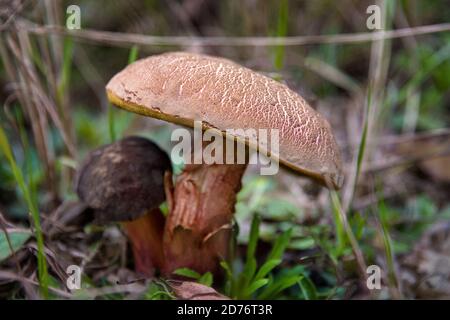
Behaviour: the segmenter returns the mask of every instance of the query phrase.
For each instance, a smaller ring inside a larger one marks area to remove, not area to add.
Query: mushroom
[[[94,210],[97,222],[102,224],[120,221],[131,243],[136,271],[145,276],[153,276],[155,269],[162,269],[164,261],[162,246],[162,239],[164,227],[164,217],[158,206],[165,200],[164,185],[164,174],[171,171],[171,163],[168,155],[155,144],[147,139],[141,137],[131,136],[102,147],[90,152],[78,171],[76,181],[76,192],[81,200]]]
[[[114,76],[106,86],[108,98],[115,105],[132,112],[178,124],[193,127],[195,121],[202,121],[203,129],[211,129],[223,136],[228,129],[279,129],[279,152],[270,154],[272,160],[277,161],[301,175],[307,176],[328,187],[339,188],[343,182],[340,154],[329,123],[299,95],[285,85],[226,59],[199,54],[180,52],[174,52],[149,57],[135,62]],[[246,164],[194,164],[185,166],[184,171],[177,179],[174,189],[166,188],[169,210],[164,233],[164,249],[166,260],[166,273],[183,266],[202,272],[216,270],[219,260],[226,257],[235,202]],[[233,139],[261,152],[271,152],[257,136],[249,136],[235,132]]]

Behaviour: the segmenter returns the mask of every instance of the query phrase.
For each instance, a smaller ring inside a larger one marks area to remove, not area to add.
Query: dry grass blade
[[[324,78],[331,82],[337,86],[342,88],[353,94],[361,94],[361,88],[359,84],[353,79],[349,76],[337,68],[319,59],[312,57],[307,57],[304,62],[305,67],[315,72]]]
[[[112,45],[132,46],[130,45],[151,46],[245,46],[293,46],[317,44],[333,44],[358,43],[406,37],[450,31],[450,23],[445,23],[408,28],[386,31],[347,34],[325,35],[300,36],[286,37],[196,37],[176,36],[172,37],[166,36],[150,36],[138,34],[90,30],[86,29],[80,30],[69,30],[63,27],[57,26],[43,26],[30,24],[22,20],[20,24],[19,28],[34,34],[41,35],[53,34],[63,36],[70,36],[79,39]]]
[[[7,241],[8,246],[14,261],[16,265],[17,270],[22,274],[22,270],[15,251],[14,249],[10,238],[8,229],[14,226],[8,222],[4,217],[3,213],[0,210],[0,231],[3,231]]]
[[[30,119],[40,119],[40,123],[44,126],[43,132],[48,132],[48,124],[45,116],[47,112],[59,131],[72,157],[76,154],[76,149],[73,142],[64,126],[61,118],[56,109],[55,103],[47,96],[28,55],[29,49],[29,42],[27,34],[19,33],[19,46],[11,37],[7,38],[9,47],[11,51],[15,56],[15,63],[18,67],[18,72],[19,76],[22,80],[20,83],[26,87],[21,88],[25,91],[24,101],[29,100],[30,107],[28,111],[30,112]],[[50,154],[47,146],[46,139],[42,138],[42,142],[36,141],[37,144],[43,144],[45,150],[47,150],[47,155],[51,160],[54,156]],[[32,126],[37,121],[31,121]]]
[[[135,293],[139,295],[144,293],[146,288],[144,285],[137,283],[133,283],[129,284],[120,284],[112,286],[97,288],[86,289],[79,292],[77,294],[84,299],[94,299],[98,297],[114,294],[127,293]]]
[[[389,38],[382,38],[381,40],[373,42],[371,48],[371,56],[369,68],[369,79],[370,79],[366,104],[364,110],[364,119],[361,131],[361,139],[357,154],[355,154],[352,166],[356,169],[351,172],[350,182],[346,186],[344,193],[343,209],[346,212],[351,208],[362,167],[363,168],[365,159],[370,159],[377,142],[377,133],[381,126],[379,105],[381,107],[384,97],[384,88],[387,77],[389,65],[391,48]],[[391,18],[396,6],[380,0],[377,4],[383,9],[383,30],[385,30],[390,27]],[[389,33],[390,31],[380,31],[383,33]]]
[[[34,119],[30,122],[37,150],[41,160],[49,174],[48,184],[54,195],[56,195],[55,177],[53,176],[54,168],[54,155],[47,141],[46,136],[48,129],[48,123],[46,114],[42,109],[42,105],[34,103],[33,89],[34,83],[30,81],[30,76],[33,72],[31,69],[33,68],[29,58],[24,50],[25,44],[22,37],[15,37],[11,34],[6,34],[7,47],[11,53],[11,57],[10,61],[16,70],[10,75],[13,82],[18,83],[20,89],[18,92],[19,99],[29,119]]]
[[[407,167],[415,164],[422,161],[431,159],[436,158],[448,156],[450,155],[450,149],[445,149],[447,150],[443,150],[427,152],[414,156],[386,161],[382,163],[376,163],[368,165],[363,171],[365,173],[374,173],[391,169],[397,167],[403,166]]]
[[[5,279],[17,281],[21,282],[23,284],[31,284],[35,286],[39,286],[39,282],[24,277],[17,274],[13,272],[5,271],[0,270],[0,279]],[[48,288],[50,292],[64,298],[73,298],[73,295],[60,289],[49,286]]]
[[[422,132],[414,133],[406,133],[399,135],[384,135],[380,137],[380,142],[379,146],[394,146],[399,144],[427,139],[438,139],[450,136],[450,128],[442,128]],[[342,147],[347,148],[354,148],[358,145],[352,144],[346,144]]]

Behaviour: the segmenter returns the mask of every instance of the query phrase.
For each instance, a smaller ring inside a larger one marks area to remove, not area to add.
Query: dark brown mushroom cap
[[[165,199],[164,187],[163,183],[165,171],[171,170],[171,163],[168,155],[155,144],[146,138],[132,136],[125,138],[114,143],[103,146],[91,152],[80,167],[76,181],[76,191],[80,199],[95,210],[96,219],[101,223],[133,220],[141,216],[150,210],[159,206]]]
[[[285,85],[226,59],[184,52],[174,52],[149,57],[131,64],[112,78],[106,86],[108,98],[113,104],[130,111],[184,125],[192,126],[195,120],[203,121],[205,127],[216,130],[223,134],[227,129],[279,129],[279,154],[271,154],[272,158],[302,174],[309,176],[324,184],[340,187],[343,181],[342,167],[340,153],[330,126],[325,118],[309,106],[303,98]],[[236,134],[233,138],[245,142],[252,148],[267,151],[258,137],[249,137]]]

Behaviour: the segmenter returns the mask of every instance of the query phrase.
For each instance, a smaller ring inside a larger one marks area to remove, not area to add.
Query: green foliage
[[[271,195],[270,192],[276,189],[276,183],[274,179],[267,176],[252,176],[245,180],[243,187],[238,194],[236,208],[236,217],[239,223],[241,224],[250,219],[254,213],[258,213],[261,217],[277,221],[288,221],[296,217],[300,217],[302,212],[297,206],[286,200],[277,198]]]
[[[173,274],[193,279],[197,281],[199,283],[208,286],[212,286],[213,282],[213,276],[211,272],[207,272],[202,275],[195,271],[188,268],[179,268],[173,272]]]
[[[274,270],[281,265],[283,255],[290,242],[292,233],[292,229],[287,230],[278,237],[264,262],[258,266],[257,255],[257,245],[259,237],[260,219],[258,215],[255,215],[252,221],[247,247],[246,259],[244,265],[240,268],[236,268],[225,261],[221,261],[221,265],[225,271],[226,277],[225,294],[234,299],[249,299],[253,298],[260,299],[278,299],[285,290],[295,285],[303,286],[301,280],[305,278],[304,270],[298,270],[294,273],[282,274],[276,277],[273,274]]]
[[[399,208],[385,204],[382,208],[386,225],[390,232],[395,234],[395,238],[391,239],[394,254],[398,254],[408,252],[421,236],[425,230],[437,221],[442,220],[450,219],[450,209],[445,209],[439,210],[432,200],[426,195],[420,195],[409,200],[406,207]]]
[[[115,116],[112,119],[109,119],[110,114],[104,115],[100,115],[86,111],[86,108],[81,107],[74,111],[73,114],[76,135],[82,141],[81,150],[86,151],[90,150],[104,144],[111,142],[111,137],[122,136],[127,128],[128,128],[132,120],[132,114],[122,110],[117,110],[112,106],[110,106],[113,111]],[[84,146],[87,150],[82,150]],[[108,122],[111,120],[113,123]]]
[[[171,291],[167,285],[162,281],[153,280],[150,284],[148,288],[146,293],[144,295],[144,299],[149,300],[174,300],[175,298],[171,292]]]
[[[409,79],[401,86],[397,85],[393,80],[389,83],[385,105],[386,112],[394,111],[394,115],[390,124],[394,128],[400,131],[405,125],[406,118],[408,113],[412,112],[411,104],[412,104],[411,98],[417,97],[418,101],[417,128],[420,130],[429,130],[448,126],[446,120],[448,118],[446,104],[446,94],[449,90],[450,86],[450,82],[447,75],[450,70],[450,39],[447,35],[443,35],[442,40],[446,45],[436,48],[424,44],[418,43],[417,47],[413,54],[408,50],[403,50],[395,54],[394,65],[398,72],[405,72]],[[409,68],[412,65],[418,66],[413,69]],[[407,72],[406,70],[413,70],[413,72]]]
[[[0,230],[0,262],[5,259],[9,257],[13,253],[20,249],[31,236],[30,232],[17,230],[10,231],[6,234],[5,232]]]

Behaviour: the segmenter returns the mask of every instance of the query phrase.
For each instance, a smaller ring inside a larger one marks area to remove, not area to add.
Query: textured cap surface
[[[329,124],[322,116],[309,106],[304,99],[285,85],[226,59],[197,54],[180,52],[152,56],[138,61],[128,66],[112,78],[106,87],[109,100],[115,105],[134,112],[180,124],[192,126],[194,121],[203,121],[207,128],[213,128],[223,132],[228,129],[279,129],[279,154],[273,154],[272,157],[298,172],[316,179],[324,184],[329,181],[336,187],[340,187],[343,179],[341,168],[340,154]],[[251,147],[266,151],[257,137],[240,136],[236,134],[236,139],[243,140]]]
[[[163,180],[165,170],[171,170],[171,163],[168,155],[150,140],[139,137],[128,137],[111,144],[103,146],[91,152],[80,167],[76,180],[76,191],[81,200],[95,210],[96,219],[100,222],[121,221],[133,220],[143,215],[152,209],[158,207],[165,199]]]

